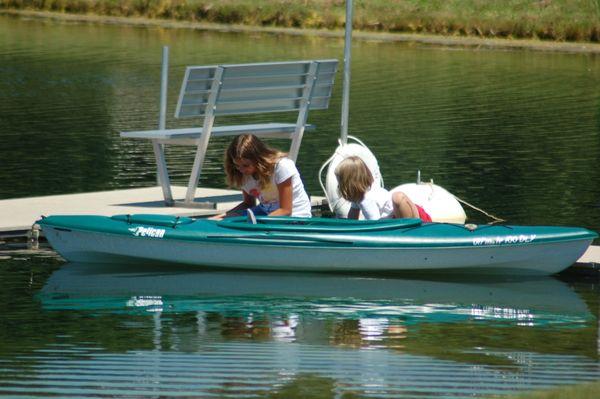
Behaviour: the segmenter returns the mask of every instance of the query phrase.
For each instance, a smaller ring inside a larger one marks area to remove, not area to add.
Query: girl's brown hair
[[[286,156],[287,154],[268,146],[255,136],[250,134],[236,136],[229,145],[225,153],[224,162],[227,185],[238,188],[243,184],[244,176],[236,167],[234,160],[246,159],[250,161],[254,164],[256,171],[253,176],[263,188],[269,183],[270,179],[274,172],[275,166],[279,159]]]
[[[367,166],[361,158],[357,156],[350,156],[341,161],[335,170],[335,174],[338,181],[338,189],[341,196],[345,199],[352,202],[359,202],[363,200],[365,194],[370,188],[374,181],[372,174]]]

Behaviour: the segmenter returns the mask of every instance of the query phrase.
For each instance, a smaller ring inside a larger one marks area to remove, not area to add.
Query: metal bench
[[[175,114],[175,118],[203,118],[202,127],[166,129],[163,114],[158,130],[122,132],[120,137],[152,140],[157,164],[159,179],[167,205],[173,204],[168,172],[164,154],[163,144],[192,145],[197,148],[183,206],[194,206],[194,198],[210,136],[220,137],[251,133],[261,137],[288,138],[292,140],[288,156],[295,161],[297,157],[304,131],[315,127],[306,124],[309,110],[328,108],[338,60],[311,60],[303,61],[187,67],[180,92]],[[296,123],[273,123],[221,126],[214,126],[216,116],[283,112],[298,111]],[[166,65],[163,60],[163,86],[166,79],[164,71]]]

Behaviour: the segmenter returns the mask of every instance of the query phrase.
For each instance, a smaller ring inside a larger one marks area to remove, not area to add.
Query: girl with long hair
[[[287,158],[287,154],[268,146],[255,136],[250,134],[235,137],[226,150],[224,162],[227,184],[232,187],[241,188],[243,195],[243,201],[228,212],[214,217],[218,219],[230,216],[244,215],[247,209],[251,209],[255,215],[311,217],[311,206],[309,198],[305,190],[299,173],[293,161]]]

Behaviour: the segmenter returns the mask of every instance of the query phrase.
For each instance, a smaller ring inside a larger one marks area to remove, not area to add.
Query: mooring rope
[[[475,206],[460,198],[453,194],[451,195],[453,195],[455,199],[471,208],[480,212],[487,216],[493,220],[490,224],[505,222],[506,220],[495,216]]]

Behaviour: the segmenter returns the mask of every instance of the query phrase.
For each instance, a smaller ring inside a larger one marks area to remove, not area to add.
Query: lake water
[[[347,398],[461,398],[503,394],[600,379],[600,363],[598,357],[598,284],[557,278],[476,280],[421,279],[417,277],[296,273],[241,272],[83,264],[66,264],[50,251],[10,251],[10,259],[0,260],[0,397],[118,397]]]
[[[598,326],[599,290],[597,283],[570,276],[525,280],[455,280],[387,275],[331,275],[144,268],[67,264],[48,248],[37,250],[3,244],[0,255],[0,396],[12,397],[160,397],[359,398],[366,397],[479,397],[600,379]],[[416,170],[477,206],[517,224],[581,225],[600,232],[600,59],[594,55],[451,48],[380,42],[354,43],[350,133],[364,140],[378,157],[388,187],[416,179]],[[157,126],[161,47],[171,46],[169,126],[186,126],[171,117],[185,65],[342,57],[342,40],[74,24],[0,17],[0,199],[153,185],[155,179],[152,149],[144,143],[119,139],[118,131],[148,129]],[[306,135],[297,161],[309,191],[321,196],[316,176],[319,166],[332,154],[339,132],[341,79],[339,75],[330,109],[308,115],[317,130]],[[212,143],[200,184],[224,187],[221,159],[226,140]],[[175,182],[185,185],[194,149],[177,147],[167,152]],[[243,117],[223,122],[253,121],[257,117]],[[470,211],[471,220],[485,220]]]

